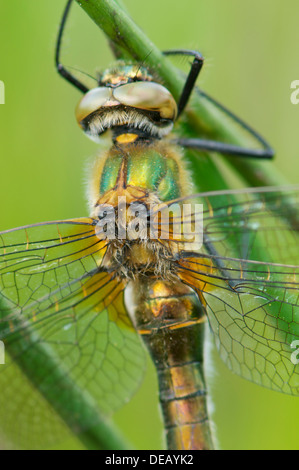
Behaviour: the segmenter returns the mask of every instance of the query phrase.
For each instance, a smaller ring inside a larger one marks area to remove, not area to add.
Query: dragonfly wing
[[[252,293],[223,296],[221,292],[207,296],[207,312],[210,324],[216,338],[216,344],[222,358],[229,368],[234,372],[260,385],[289,394],[299,395],[299,368],[298,361],[293,363],[294,351],[292,345],[299,340],[298,327],[299,305],[297,300],[295,305],[290,298],[286,297],[282,301],[270,300],[268,295],[257,293],[256,298]],[[294,329],[292,323],[296,324]]]
[[[87,395],[87,399],[105,413],[117,408],[127,401],[141,381],[141,373],[144,369],[144,355],[142,345],[132,326],[125,310],[123,295],[125,285],[117,279],[114,274],[103,271],[100,266],[107,246],[104,241],[98,239],[93,219],[79,219],[70,221],[43,224],[0,233],[0,276],[1,304],[0,339],[4,342],[7,358],[5,366],[0,366],[1,402],[3,433],[18,442],[15,432],[15,419],[18,419],[18,433],[22,437],[18,444],[27,448],[31,445],[25,439],[35,440],[40,441],[41,434],[46,435],[42,426],[47,427],[39,415],[40,407],[30,399],[29,391],[25,399],[22,393],[24,376],[42,396],[41,401],[47,401],[67,422],[68,426],[79,432],[92,425],[94,416],[86,416],[79,426],[75,416],[73,421],[67,412],[78,389]],[[12,390],[19,391],[14,402],[11,400]],[[22,371],[17,374],[11,372],[17,367]],[[21,402],[24,406],[15,405]],[[50,415],[49,409],[45,414]],[[49,431],[48,436],[54,433]]]
[[[200,253],[182,253],[179,263],[179,274],[182,279],[197,290],[201,299],[206,305],[207,314],[222,358],[232,371],[258,384],[290,394],[299,395],[299,364],[295,359],[294,346],[299,339],[299,227],[295,224],[298,215],[299,191],[295,190],[288,194],[275,191],[242,195],[238,202],[233,200],[234,196],[225,194],[200,201],[204,204],[204,235],[205,245]],[[288,198],[288,208],[284,206],[283,198]]]

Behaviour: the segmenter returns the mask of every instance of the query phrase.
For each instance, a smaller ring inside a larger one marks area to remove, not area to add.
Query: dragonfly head
[[[134,66],[106,70],[99,81],[99,86],[87,92],[78,104],[76,111],[76,117],[79,125],[92,140],[99,141],[99,137],[109,129],[116,130],[121,127],[125,128],[127,134],[141,133],[146,136],[154,138],[161,138],[171,131],[177,115],[177,105],[171,93],[162,85],[154,81],[149,73],[144,68]]]

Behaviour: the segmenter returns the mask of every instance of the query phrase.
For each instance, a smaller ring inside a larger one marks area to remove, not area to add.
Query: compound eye
[[[140,109],[156,112],[158,112],[161,118],[174,121],[177,115],[177,105],[171,93],[162,85],[152,82],[134,82],[118,87],[113,90],[113,97],[123,105]]]
[[[104,106],[106,106],[109,101],[112,97],[112,89],[105,87],[99,87],[93,89],[86,93],[77,106],[76,111],[76,118],[79,125],[81,126],[81,122],[91,114],[95,112]]]

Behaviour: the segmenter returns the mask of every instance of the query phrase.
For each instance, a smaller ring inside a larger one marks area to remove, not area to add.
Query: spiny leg
[[[208,140],[197,138],[180,138],[173,141],[176,144],[180,145],[184,147],[189,148],[211,152],[216,152],[222,154],[227,154],[233,156],[252,158],[267,159],[272,159],[274,155],[273,149],[267,144],[267,147],[263,149],[253,149],[245,148],[237,146],[216,141]]]
[[[262,147],[261,149],[250,149],[237,146],[220,142],[202,139],[178,139],[174,142],[185,147],[208,151],[214,151],[223,154],[228,154],[234,156],[254,158],[265,159],[272,159],[274,155],[274,151],[263,137],[230,110],[201,90],[197,90],[199,94],[212,103],[225,114],[251,135]],[[192,50],[178,49],[180,50],[169,50],[162,52],[166,55],[184,55],[193,56],[194,58],[193,62],[178,103],[178,117],[184,110],[189,100],[191,94],[195,86],[196,81],[202,68],[204,60],[202,56],[199,52]]]
[[[194,88],[196,81],[203,66],[204,59],[200,53],[193,50],[179,49],[177,50],[171,50],[163,51],[163,54],[168,55],[185,55],[194,57],[193,63],[192,63],[190,71],[188,75],[182,92],[178,102],[178,118],[184,110],[189,100],[191,94]]]

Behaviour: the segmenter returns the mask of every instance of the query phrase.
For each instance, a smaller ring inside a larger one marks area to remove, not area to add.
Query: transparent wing
[[[83,410],[78,391],[84,393],[87,401],[105,413],[117,408],[127,401],[139,384],[144,366],[143,349],[126,313],[123,300],[124,284],[118,281],[112,273],[102,271],[101,264],[106,248],[105,242],[97,237],[95,221],[91,219],[78,219],[69,221],[41,224],[0,233],[0,338],[5,344],[6,364],[0,366],[0,382],[1,386],[0,403],[1,427],[3,434],[19,447],[28,448],[45,444],[51,437],[54,442],[59,437],[54,433],[62,431],[63,421],[77,433],[94,424],[94,416]],[[33,399],[33,390],[40,395]],[[78,415],[83,417],[81,422],[76,419]],[[53,419],[56,411],[60,417]]]
[[[232,371],[252,381],[272,389],[295,395],[299,395],[299,366],[294,354],[295,341],[299,341],[299,225],[298,220],[299,188],[285,192],[275,190],[253,191],[242,194],[228,194],[224,192],[199,198],[199,202],[203,204],[204,224],[203,236],[204,244],[200,252],[182,252],[177,263],[178,273],[182,280],[195,288],[206,307],[208,318],[216,339],[216,343],[222,358]]]

